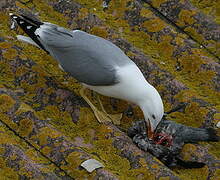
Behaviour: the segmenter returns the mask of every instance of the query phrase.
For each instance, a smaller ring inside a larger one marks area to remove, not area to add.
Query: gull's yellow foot
[[[110,118],[113,123],[113,124],[118,125],[120,125],[120,121],[122,118],[123,113],[122,115],[122,113],[116,114],[108,114],[104,108],[104,107],[100,99],[100,97],[97,93],[96,96],[97,98],[102,111]]]
[[[110,117],[105,113],[101,111],[100,111],[97,109],[94,110],[93,108],[93,111],[97,119],[100,123],[109,122],[111,122],[112,121]]]
[[[100,123],[108,122],[112,122],[116,125],[119,125],[120,123],[120,121],[122,117],[122,113],[120,114],[114,114],[114,115],[106,113],[106,112],[99,98],[99,97],[98,95],[98,100],[100,104],[102,111],[98,110],[95,106],[86,95],[85,92],[86,88],[84,87],[82,87],[81,91],[80,89],[80,94],[82,98],[86,101],[93,111],[97,119]]]
[[[122,113],[118,113],[120,114],[107,114],[107,115],[111,120],[113,123],[113,124],[118,125],[120,125],[120,121],[122,118]]]

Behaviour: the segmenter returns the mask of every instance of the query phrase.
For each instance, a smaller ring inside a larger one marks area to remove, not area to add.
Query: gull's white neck
[[[162,100],[159,94],[155,88],[153,86],[149,85],[147,87],[147,93],[144,97],[143,95],[143,100],[138,102],[138,104],[142,110],[146,121],[149,121],[150,119],[151,123],[152,130],[155,130],[158,124],[161,120],[163,116],[164,112],[164,109]]]
[[[154,130],[163,117],[164,111],[163,103],[161,98],[157,90],[151,85],[147,82],[139,68],[134,64],[131,64],[131,65],[119,70],[119,77],[121,78],[119,87],[120,86],[121,86],[119,91],[121,92],[119,97],[118,98],[124,99],[132,102],[138,105],[142,110],[146,121],[151,121],[151,126],[153,131]]]
[[[155,122],[154,126],[158,124],[158,121],[160,121],[163,115],[163,104],[160,96],[156,89],[151,85],[147,82],[139,68],[133,63],[131,63],[123,67],[119,67],[117,71],[117,76],[119,80],[119,83],[112,86],[95,86],[85,85],[89,88],[97,92],[106,96],[109,96],[129,101],[139,105],[143,112],[144,116],[146,120],[150,119]],[[156,119],[155,119],[151,116],[155,116]]]

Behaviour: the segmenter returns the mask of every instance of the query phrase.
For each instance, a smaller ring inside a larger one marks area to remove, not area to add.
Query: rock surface
[[[111,124],[99,124],[88,106],[79,95],[80,84],[74,79],[60,69],[55,61],[45,53],[37,48],[17,41],[16,34],[22,34],[22,30],[10,31],[10,25],[9,12],[26,11],[31,11],[44,21],[48,21],[72,29],[80,29],[110,40],[120,47],[141,69],[148,81],[156,87],[162,96],[166,111],[184,101],[188,104],[183,111],[176,112],[169,116],[169,119],[187,125],[197,127],[214,127],[220,120],[220,76],[219,53],[219,14],[204,10],[200,1],[174,0],[146,1],[142,0],[114,0],[108,1],[108,7],[103,8],[103,0],[24,0],[2,0],[0,4],[0,97],[0,155],[1,166],[0,175],[6,179],[71,179],[187,179],[210,179],[214,180],[219,177],[220,159],[219,153],[220,149],[220,143],[188,144],[184,146],[181,156],[187,160],[198,160],[204,162],[208,165],[200,169],[169,169],[150,154],[142,151],[133,144],[131,139],[126,135],[126,129],[131,126],[132,122],[143,118],[142,113],[138,107],[127,102],[101,96],[104,105],[110,113],[124,112],[121,125],[117,127]],[[100,161],[105,167],[89,173],[79,165],[90,157]],[[89,97],[95,102],[94,96]]]

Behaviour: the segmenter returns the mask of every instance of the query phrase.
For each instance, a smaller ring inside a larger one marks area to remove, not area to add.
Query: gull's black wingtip
[[[9,13],[9,17],[10,15],[11,19],[15,19],[19,17],[19,16],[13,13]]]
[[[11,28],[12,29],[14,29],[15,24],[17,25],[31,38],[38,46],[49,54],[49,53],[39,39],[41,39],[36,35],[35,31],[42,25],[43,25],[43,22],[41,22],[35,18],[30,15],[30,17],[27,15],[23,14],[17,15],[13,13],[9,13],[9,14],[11,18],[14,23]]]
[[[208,128],[206,129],[209,137],[208,136],[208,141],[216,142],[220,141],[220,136],[217,135],[217,131],[215,129],[211,128]]]

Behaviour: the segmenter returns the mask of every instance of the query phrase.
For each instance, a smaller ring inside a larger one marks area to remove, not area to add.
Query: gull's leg
[[[100,123],[108,122],[112,122],[111,121],[110,117],[107,116],[105,112],[99,111],[89,99],[86,95],[85,92],[86,88],[83,86],[80,90],[80,94],[82,98],[83,96],[83,98],[89,105],[93,111],[97,119]]]
[[[120,121],[122,117],[122,113],[114,114],[108,114],[105,110],[103,105],[100,99],[99,93],[98,95],[96,92],[96,96],[98,100],[99,106],[100,104],[101,109],[112,121],[115,125],[120,125]]]

